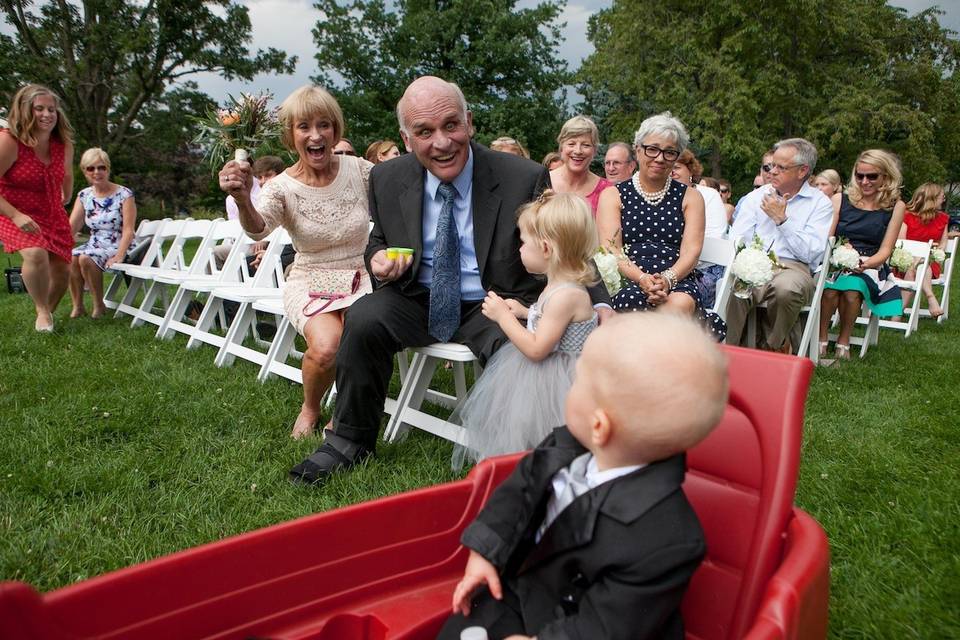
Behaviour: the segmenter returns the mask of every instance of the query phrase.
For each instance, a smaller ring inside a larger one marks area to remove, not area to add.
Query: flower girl
[[[547,283],[537,302],[527,309],[515,300],[505,300],[491,290],[482,304],[482,313],[500,326],[510,341],[493,355],[464,403],[451,418],[466,427],[467,443],[454,449],[453,468],[458,470],[466,457],[476,462],[490,456],[525,450],[538,444],[552,428],[564,424],[564,402],[573,380],[576,360],[588,335],[597,325],[598,319],[585,286],[596,281],[591,261],[598,245],[596,229],[590,210],[583,198],[573,194],[558,194],[548,190],[537,200],[522,207],[518,220],[521,242],[520,257],[527,272],[546,276]],[[526,319],[526,327],[518,319]]]

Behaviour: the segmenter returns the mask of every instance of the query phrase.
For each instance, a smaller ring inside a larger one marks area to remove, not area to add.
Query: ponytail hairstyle
[[[22,87],[14,96],[8,118],[8,127],[13,136],[27,146],[34,147],[39,143],[36,134],[36,120],[33,110],[34,103],[37,98],[43,96],[49,96],[53,98],[57,113],[57,122],[51,134],[66,146],[74,142],[74,130],[63,108],[63,102],[59,96],[47,87],[37,84],[29,84]]]
[[[597,282],[596,272],[591,261],[598,248],[597,230],[589,206],[583,197],[569,193],[558,193],[547,189],[538,199],[523,206],[519,212],[518,225],[521,229],[551,247],[548,265],[552,271],[567,274],[580,284],[589,285]]]
[[[907,210],[917,215],[924,224],[931,222],[939,211],[940,204],[944,194],[944,190],[942,186],[938,184],[929,182],[921,185],[916,189],[910,201],[907,205]]]

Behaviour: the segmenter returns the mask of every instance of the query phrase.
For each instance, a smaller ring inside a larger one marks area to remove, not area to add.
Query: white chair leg
[[[217,367],[222,367],[231,366],[235,359],[235,355],[231,350],[232,345],[242,345],[243,341],[247,335],[250,327],[255,321],[256,317],[256,313],[250,302],[243,302],[240,306],[228,330],[225,338],[215,358],[215,363]]]
[[[288,356],[293,347],[296,336],[296,332],[292,324],[284,317],[277,323],[277,331],[273,341],[267,353],[266,359],[259,372],[257,377],[258,381],[262,383],[269,379],[274,375],[272,370],[274,363],[285,363]]]
[[[211,296],[207,300],[195,325],[194,332],[188,340],[187,345],[187,349],[194,349],[200,346],[203,342],[198,336],[205,333],[209,333],[213,326],[217,316],[217,312],[222,308],[223,304],[222,299]]]
[[[178,288],[177,292],[174,296],[173,300],[168,307],[163,319],[160,324],[156,333],[156,337],[160,339],[170,339],[176,332],[170,328],[171,322],[182,319],[192,298],[187,293],[186,289]]]

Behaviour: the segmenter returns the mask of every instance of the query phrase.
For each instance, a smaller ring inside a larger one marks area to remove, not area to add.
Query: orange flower
[[[229,126],[237,124],[240,120],[239,115],[233,112],[229,112],[227,113],[222,113],[219,118],[222,125]]]

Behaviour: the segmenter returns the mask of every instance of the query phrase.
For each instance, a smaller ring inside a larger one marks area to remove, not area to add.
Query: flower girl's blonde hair
[[[538,199],[523,206],[519,212],[518,225],[523,231],[546,243],[552,248],[548,266],[555,272],[563,272],[581,284],[589,285],[597,282],[596,271],[591,260],[598,248],[597,231],[589,206],[581,196],[568,193],[558,193],[547,189]]]

